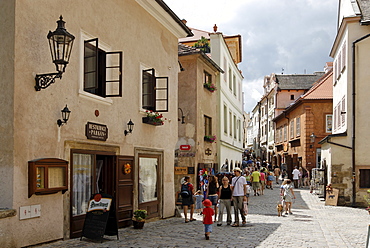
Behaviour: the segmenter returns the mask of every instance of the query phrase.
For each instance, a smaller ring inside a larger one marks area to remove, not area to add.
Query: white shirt
[[[246,180],[244,176],[239,176],[241,177],[236,177],[232,178],[232,181],[231,186],[233,186],[234,187],[233,192],[233,196],[244,196],[244,185],[247,185]],[[235,183],[236,181],[236,185]]]
[[[293,180],[298,180],[299,179],[300,171],[298,169],[294,169],[292,173],[293,177]]]

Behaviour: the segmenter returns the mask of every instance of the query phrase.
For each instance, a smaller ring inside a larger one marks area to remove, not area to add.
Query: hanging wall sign
[[[108,137],[108,129],[106,125],[99,124],[90,122],[89,121],[86,125],[85,134],[87,138],[87,139],[91,139],[96,140],[106,141]]]

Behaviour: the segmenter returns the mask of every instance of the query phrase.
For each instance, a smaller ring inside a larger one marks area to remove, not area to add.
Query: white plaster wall
[[[235,65],[229,52],[226,43],[225,43],[221,33],[210,34],[211,48],[211,56],[214,61],[225,70],[224,59],[225,57],[227,65],[227,76],[223,75],[223,81],[221,76],[220,88],[218,93],[220,105],[219,108],[219,136],[220,138],[218,144],[219,166],[223,165],[227,158],[230,166],[230,161],[236,162],[242,162],[243,142],[239,141],[238,134],[236,139],[234,139],[234,133],[231,137],[229,134],[230,124],[233,125],[233,116],[236,115],[236,119],[242,122],[243,116],[242,99],[238,99],[238,92],[236,95],[230,90],[228,78],[229,76],[229,68],[231,68],[233,73],[236,77],[237,86],[238,82],[242,82],[242,76],[238,70],[237,66]],[[227,105],[228,111],[232,111],[232,120],[229,119],[229,112],[227,117],[224,116],[224,105]],[[224,118],[228,118],[228,133],[224,134]],[[238,132],[242,132],[242,130],[238,130]],[[240,128],[242,129],[242,124]]]

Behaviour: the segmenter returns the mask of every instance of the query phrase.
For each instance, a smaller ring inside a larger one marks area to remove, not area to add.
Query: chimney
[[[182,23],[186,25],[187,23],[188,22],[184,19],[180,20],[182,21]]]

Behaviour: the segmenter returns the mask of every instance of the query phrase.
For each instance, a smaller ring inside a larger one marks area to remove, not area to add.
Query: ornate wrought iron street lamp
[[[54,64],[55,64],[57,72],[56,73],[38,74],[35,76],[36,83],[35,87],[36,91],[47,88],[50,84],[54,83],[56,78],[61,78],[69,61],[72,48],[75,37],[67,31],[64,26],[65,24],[61,15],[60,18],[57,22],[58,25],[56,30],[53,32],[49,31],[47,37],[49,41],[49,45],[52,58]]]

